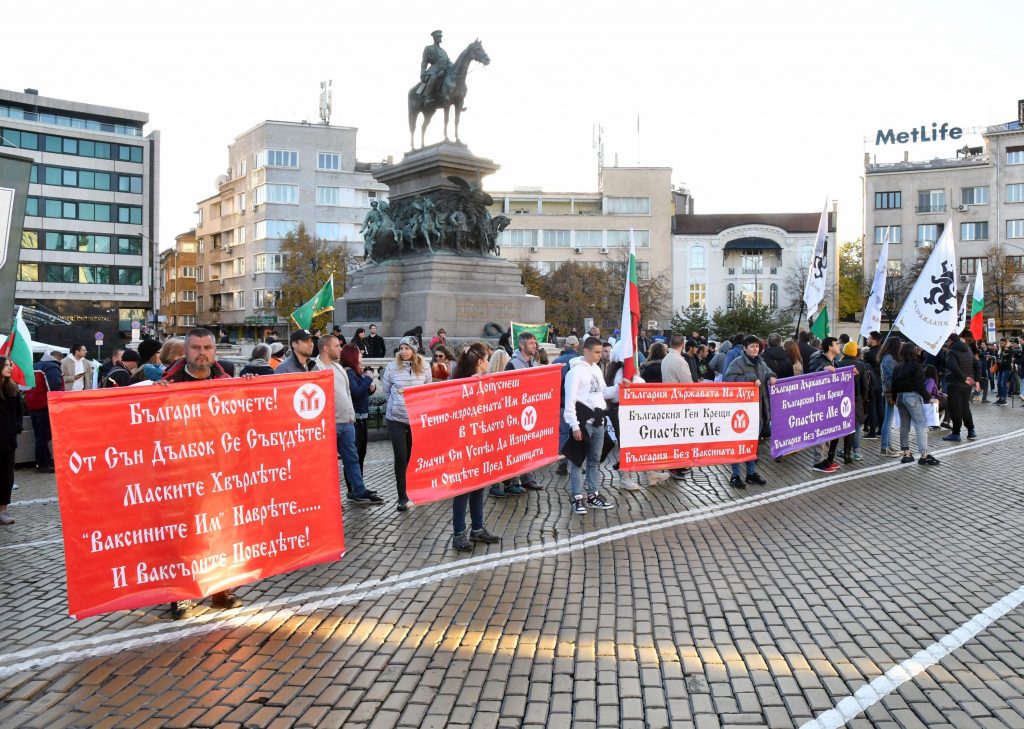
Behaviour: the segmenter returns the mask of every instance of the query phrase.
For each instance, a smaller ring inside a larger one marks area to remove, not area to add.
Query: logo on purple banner
[[[831,372],[824,371],[782,379],[770,387],[771,431],[770,452],[774,458],[851,434],[856,426],[854,368],[848,367]]]

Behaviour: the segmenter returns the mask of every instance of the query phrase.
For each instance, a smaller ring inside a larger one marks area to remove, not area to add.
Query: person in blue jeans
[[[884,412],[880,437],[880,444],[881,454],[897,458],[901,455],[898,450],[891,448],[891,428],[895,413],[896,403],[892,390],[892,380],[893,372],[896,366],[901,343],[900,339],[890,336],[884,343],[879,356],[882,389],[884,401]]]
[[[900,349],[900,360],[894,369],[892,379],[892,393],[900,413],[900,445],[902,453],[901,463],[911,463],[915,460],[910,449],[909,436],[911,424],[915,427],[920,455],[919,464],[931,466],[939,465],[939,461],[929,454],[928,431],[924,410],[924,404],[933,400],[926,387],[924,370],[919,360],[919,348],[911,342],[905,342]]]
[[[383,504],[384,500],[374,492],[366,489],[359,463],[359,457],[356,443],[355,412],[351,396],[349,377],[340,362],[342,345],[335,335],[325,335],[318,339],[319,355],[314,361],[314,370],[329,370],[333,372],[335,421],[338,454],[342,460],[345,478],[351,489],[348,498],[352,503],[375,505]]]
[[[459,551],[471,551],[476,543],[494,544],[500,542],[501,538],[489,532],[484,525],[483,507],[486,487],[481,487],[453,498],[453,547]],[[460,379],[481,376],[488,371],[489,362],[484,349],[475,345],[468,348],[460,357],[455,365],[452,379]],[[467,536],[465,518],[467,506],[469,507],[471,521],[470,530]]]

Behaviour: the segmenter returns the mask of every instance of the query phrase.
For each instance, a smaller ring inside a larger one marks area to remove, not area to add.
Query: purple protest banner
[[[855,386],[853,366],[830,371],[823,371],[782,379],[769,388],[771,416],[770,452],[774,458],[821,443],[825,443],[853,432],[856,418],[854,403]]]

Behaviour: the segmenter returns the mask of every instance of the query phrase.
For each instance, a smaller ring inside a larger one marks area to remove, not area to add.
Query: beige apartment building
[[[264,121],[236,138],[228,148],[228,173],[217,178],[215,194],[198,202],[197,241],[197,321],[201,325],[226,331],[232,339],[260,338],[268,327],[283,336],[289,328],[288,320],[277,315],[276,306],[280,296],[283,265],[282,240],[302,222],[311,236],[337,246],[346,245],[354,256],[363,256],[363,243],[358,233],[371,201],[388,190],[370,175],[375,165],[356,162],[356,128],[318,124]],[[324,282],[311,282],[311,294]]]
[[[868,280],[872,277],[885,234],[890,235],[889,262],[890,275],[900,275],[913,266],[922,248],[932,246],[951,219],[958,263],[958,285],[961,292],[974,281],[977,268],[987,269],[986,254],[995,246],[1024,272],[1024,127],[1020,120],[987,127],[982,133],[983,145],[960,149],[953,158],[912,161],[907,154],[903,162],[876,164],[865,156],[865,269]],[[991,302],[992,291],[985,296]]]
[[[539,188],[518,187],[509,192],[499,191],[490,192],[495,201],[490,210],[493,215],[506,214],[512,221],[500,238],[501,256],[513,261],[528,260],[543,273],[551,272],[568,261],[606,266],[622,259],[629,246],[629,236],[632,229],[636,244],[638,279],[665,276],[667,286],[672,282],[672,220],[676,213],[691,212],[692,201],[685,190],[673,190],[671,179],[673,169],[665,167],[604,167],[599,171],[598,190],[585,192],[546,192]],[[659,316],[670,314],[667,300],[665,310]]]
[[[175,237],[175,246],[160,253],[160,272],[161,289],[159,315],[159,327],[162,333],[173,336],[182,336],[197,324],[197,259],[195,230],[193,229]]]

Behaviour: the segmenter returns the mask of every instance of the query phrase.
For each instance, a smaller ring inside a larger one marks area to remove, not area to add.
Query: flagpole
[[[801,305],[796,324],[796,330],[794,336],[794,340],[798,341],[801,321],[802,321],[806,305],[802,298],[801,301]]]

